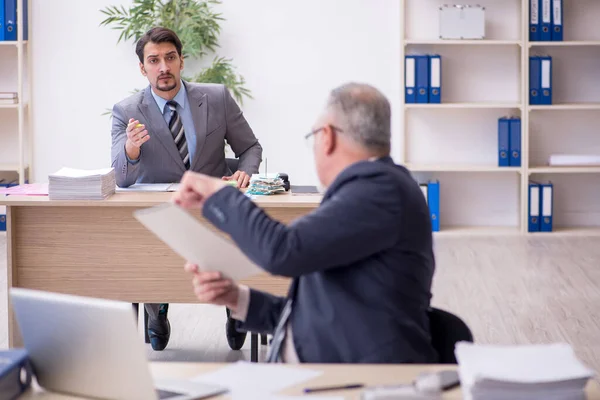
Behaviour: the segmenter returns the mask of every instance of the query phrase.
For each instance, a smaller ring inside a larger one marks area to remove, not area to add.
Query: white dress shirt
[[[300,363],[299,359],[295,350],[293,342],[293,336],[291,326],[288,319],[286,326],[286,335],[282,344],[281,351],[281,357],[283,362],[293,364]],[[236,312],[231,311],[231,318],[244,322],[247,316],[250,300],[250,289],[244,285],[239,285],[238,304]]]

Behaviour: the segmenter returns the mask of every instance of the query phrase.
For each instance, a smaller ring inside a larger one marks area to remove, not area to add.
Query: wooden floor
[[[565,237],[548,235],[528,237],[516,236],[481,237],[436,237],[435,246],[437,266],[433,291],[433,305],[456,313],[469,324],[478,343],[513,344],[542,343],[565,341],[573,345],[580,358],[591,368],[600,371],[600,237]],[[222,307],[199,305],[172,305],[169,311],[173,334],[168,347],[164,352],[154,352],[149,348],[148,355],[151,360],[204,361],[223,361],[250,360],[250,341],[249,336],[242,351],[229,351],[224,332],[225,312]],[[5,235],[0,235],[0,348],[7,347],[6,294],[6,258]],[[263,358],[267,351],[264,347],[259,355]]]

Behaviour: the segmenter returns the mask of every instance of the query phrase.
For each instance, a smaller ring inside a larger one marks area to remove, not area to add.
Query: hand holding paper
[[[193,280],[194,292],[196,296],[201,303],[218,305],[227,307],[231,310],[236,310],[238,305],[239,286],[231,280],[224,277],[220,272],[214,271],[200,271],[198,266],[189,262],[185,266],[185,271],[193,275]]]

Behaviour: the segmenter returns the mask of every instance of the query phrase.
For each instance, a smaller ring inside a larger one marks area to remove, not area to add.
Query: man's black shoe
[[[236,321],[230,317],[230,311],[226,308],[227,317],[226,328],[226,334],[227,340],[229,347],[233,350],[240,350],[243,346],[246,338],[247,332],[239,332],[235,327]]]
[[[159,314],[157,318],[154,318],[149,314],[148,327],[148,334],[152,348],[156,351],[161,351],[166,348],[170,338],[170,324],[167,318],[168,304],[161,304]]]

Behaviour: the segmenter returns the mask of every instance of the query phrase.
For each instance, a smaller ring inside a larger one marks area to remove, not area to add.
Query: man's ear
[[[328,155],[332,154],[335,149],[337,143],[336,142],[337,138],[335,133],[331,126],[329,124],[323,128],[322,136],[324,153]]]
[[[140,62],[139,65],[140,69],[140,73],[141,72],[143,76],[147,76],[147,74],[144,67],[143,63]]]
[[[181,57],[180,56],[181,61],[180,66],[180,71],[183,71],[184,67],[184,62],[183,53]]]

